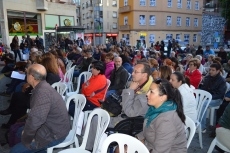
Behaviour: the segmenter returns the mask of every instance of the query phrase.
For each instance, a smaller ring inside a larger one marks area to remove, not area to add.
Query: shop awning
[[[82,26],[58,26],[56,30],[58,31],[56,32],[68,32],[73,31],[77,33],[82,32],[84,32],[85,28]]]

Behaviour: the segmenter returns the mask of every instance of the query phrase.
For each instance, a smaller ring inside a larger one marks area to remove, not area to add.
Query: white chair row
[[[86,145],[89,135],[90,125],[93,117],[96,115],[98,116],[98,120],[96,136],[94,142],[95,142],[94,144],[92,153],[96,153],[97,149],[98,149],[99,143],[103,134],[107,128],[110,121],[110,117],[108,113],[104,110],[99,108],[96,108],[91,112],[87,121],[85,133],[83,137],[83,140],[81,145],[79,146],[78,138],[77,137],[75,133],[75,135],[74,141],[75,139],[75,144],[76,148],[72,148],[60,151],[59,153],[77,153],[75,152],[84,153],[89,153],[91,152],[86,150]]]
[[[203,90],[197,89],[195,89],[194,91],[193,89],[197,103],[197,114],[198,112],[197,116],[196,127],[198,130],[199,137],[200,147],[203,148],[202,137],[202,131],[201,122],[204,116],[205,112],[207,109],[211,100],[212,100],[212,95],[208,92]],[[205,103],[206,103],[206,107],[203,109]]]

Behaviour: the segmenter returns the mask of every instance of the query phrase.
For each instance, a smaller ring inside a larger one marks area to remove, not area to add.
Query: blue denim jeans
[[[29,149],[21,143],[16,144],[15,146],[11,148],[10,153],[45,153],[47,152],[47,148],[57,145],[62,142],[64,141],[64,137],[63,139],[55,140],[51,142],[46,146],[42,148],[38,149]],[[32,148],[36,148],[35,145],[35,143],[33,142],[30,144]],[[19,130],[21,130],[20,128]]]
[[[116,92],[116,90],[108,90],[106,94],[106,98],[111,94]]]
[[[215,100],[211,100],[208,107],[213,107],[220,106],[223,100],[221,99],[217,99]],[[201,128],[202,130],[206,129],[206,122],[207,110],[206,110],[202,119],[201,124]],[[206,101],[204,104],[201,112],[203,112],[207,104]]]

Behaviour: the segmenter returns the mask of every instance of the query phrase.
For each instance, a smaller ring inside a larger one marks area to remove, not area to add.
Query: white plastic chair
[[[91,72],[92,65],[91,63],[88,67],[88,72]]]
[[[65,96],[64,95],[67,89],[67,87],[65,83],[61,82],[57,82],[51,85],[54,89],[56,89],[58,93],[62,96],[63,100],[65,100]]]
[[[210,116],[209,117],[210,121],[210,125],[213,126],[214,126],[215,122],[214,124],[215,112],[218,108],[219,109],[220,106],[217,106],[213,107],[208,107],[208,108],[210,112]],[[225,93],[229,92],[228,91],[228,84],[226,81],[226,89]],[[207,112],[207,114],[208,114],[208,113]]]
[[[68,71],[72,66],[73,62],[70,60],[69,59],[66,67],[66,71]]]
[[[67,98],[75,93],[79,93],[81,83],[81,79],[84,75],[84,82],[85,82],[90,79],[90,78],[92,75],[92,73],[90,72],[83,72],[79,75],[78,80],[77,87],[75,91],[74,92],[70,92],[66,93],[66,98]]]
[[[131,136],[124,134],[118,133],[114,133],[116,134],[112,134],[105,139],[102,145],[101,152],[102,153],[107,153],[108,148],[111,143],[113,142],[117,142],[119,146],[119,151],[120,153],[124,153],[124,145],[127,145],[127,152],[125,153],[149,153],[149,151],[143,143],[139,140]]]
[[[213,150],[216,145],[221,149],[226,152],[230,152],[230,150],[224,146],[224,145],[220,143],[216,137],[215,137],[210,146],[207,153],[212,153]]]
[[[103,134],[107,128],[110,121],[110,117],[108,113],[104,110],[100,108],[95,108],[90,114],[87,123],[85,133],[83,137],[83,140],[81,146],[77,148],[72,148],[61,151],[58,153],[90,153],[90,151],[85,150],[87,141],[89,136],[90,125],[92,120],[93,116],[97,115],[98,117],[98,122],[96,135],[93,148],[93,153],[95,153],[96,152],[99,145],[100,140]],[[79,143],[77,138],[75,135],[75,144],[77,147]]]
[[[63,80],[60,81],[63,82],[67,85],[67,90],[68,92],[72,92],[73,90],[73,82],[72,82],[74,70],[76,65],[72,67],[67,71],[66,72]]]
[[[106,94],[111,83],[111,82],[108,78],[106,84],[107,85],[104,96],[102,100],[103,102],[105,100]]]
[[[188,137],[187,142],[187,148],[189,148],[191,142],[195,134],[196,128],[196,126],[194,122],[190,117],[186,116],[185,125],[186,132],[188,129],[188,135],[189,133]]]
[[[196,128],[198,129],[199,137],[200,147],[203,148],[202,139],[201,123],[203,116],[204,118],[205,111],[206,111],[209,104],[212,99],[212,95],[208,92],[203,90],[197,89],[193,90],[193,92],[194,92],[197,103],[197,110],[198,116],[197,114]],[[203,111],[203,107],[205,102],[207,103],[205,108]]]
[[[81,112],[85,106],[86,102],[86,99],[84,95],[80,94],[75,94],[71,96],[67,99],[66,106],[68,111],[69,107],[69,105],[71,100],[73,100],[75,103],[75,111],[74,118],[72,126],[72,128],[67,136],[63,142],[55,146],[51,147],[47,149],[47,153],[52,153],[54,148],[63,148],[73,144],[75,141],[75,137],[77,128],[77,124],[79,117],[79,116]]]

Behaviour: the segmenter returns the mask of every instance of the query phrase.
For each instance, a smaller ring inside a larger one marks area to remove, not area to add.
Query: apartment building
[[[72,0],[0,0],[0,26],[2,39],[3,43],[9,45],[15,35],[19,36],[19,39],[21,39],[21,35],[30,34],[31,37],[34,38],[38,35],[44,38],[44,30],[54,30],[60,34],[63,34],[73,39],[76,37],[76,33],[83,33],[84,29],[81,27],[74,26],[76,25],[76,5],[72,3]],[[51,34],[48,38],[52,37],[56,39],[55,35]]]
[[[169,40],[173,38],[185,44],[190,44],[199,45],[201,37],[202,18],[203,2],[202,0],[139,0],[135,0],[135,4],[133,0],[119,0],[119,39],[123,39],[127,41],[132,46],[136,45],[136,40],[145,40],[148,47],[158,41],[165,40]]]
[[[82,0],[80,1],[81,5],[81,10],[79,15],[80,19],[81,25],[85,28],[84,39],[89,41],[91,44],[95,44],[95,45],[99,44],[103,44],[107,42],[110,37],[111,39],[111,37],[115,40],[117,39],[118,35],[118,28],[117,24],[118,20],[118,1],[116,0]]]

